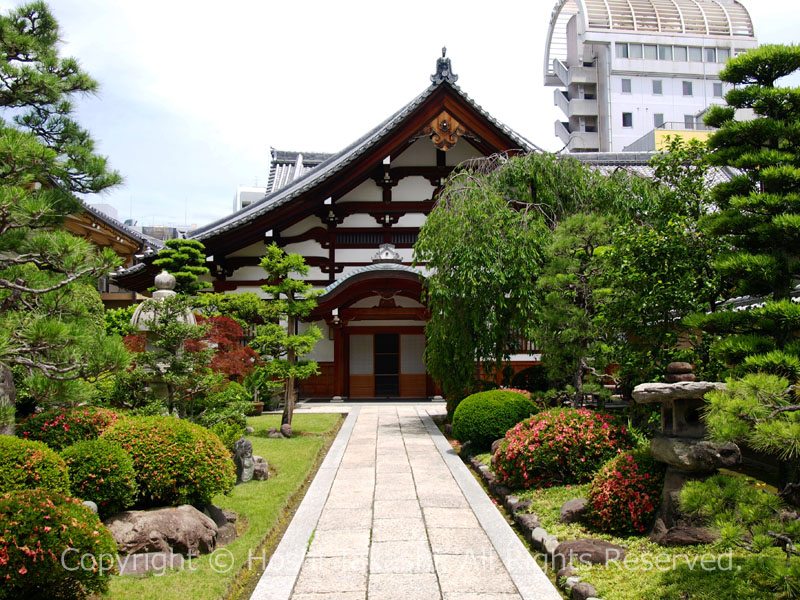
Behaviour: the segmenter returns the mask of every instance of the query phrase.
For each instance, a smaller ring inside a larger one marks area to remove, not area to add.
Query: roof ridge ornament
[[[431,81],[436,84],[439,84],[445,81],[449,83],[454,84],[458,80],[458,76],[452,72],[451,60],[446,57],[446,47],[442,47],[442,57],[437,59],[436,68],[436,73],[430,76]]]

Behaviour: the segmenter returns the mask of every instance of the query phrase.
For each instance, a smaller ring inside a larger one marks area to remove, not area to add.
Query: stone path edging
[[[250,600],[288,600],[291,594],[307,552],[309,540],[315,529],[337,472],[360,411],[360,406],[349,407],[349,413],[305,495],[291,522],[271,558],[252,595]]]
[[[419,409],[419,414],[440,454],[447,465],[473,511],[503,562],[519,592],[525,600],[562,600],[562,597],[486,494],[428,414],[424,409]]]

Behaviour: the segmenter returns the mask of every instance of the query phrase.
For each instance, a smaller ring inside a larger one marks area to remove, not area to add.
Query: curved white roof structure
[[[567,25],[571,18],[577,15],[579,35],[589,31],[597,31],[671,35],[689,35],[743,38],[755,38],[753,23],[747,10],[738,0],[558,0],[551,17],[545,56],[545,75],[552,72],[552,63],[555,57],[565,61],[567,53]]]

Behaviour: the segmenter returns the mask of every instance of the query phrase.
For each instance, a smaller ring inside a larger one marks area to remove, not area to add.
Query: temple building
[[[505,152],[510,154],[535,150],[531,144],[487,113],[456,85],[457,77],[443,51],[428,89],[338,154],[274,151],[266,195],[224,218],[188,233],[205,245],[215,291],[262,293],[265,273],[258,265],[268,243],[276,242],[288,252],[303,255],[311,270],[306,279],[323,291],[311,319],[324,333],[310,357],[319,362],[321,374],[301,383],[300,398],[427,398],[437,393],[434,383],[426,373],[423,358],[427,312],[420,298],[425,269],[412,264],[412,248],[441,187],[453,168],[465,160]],[[154,270],[145,262],[117,276],[119,284],[131,289],[143,289],[152,284]],[[513,358],[517,369],[530,365],[538,357],[524,354]]]

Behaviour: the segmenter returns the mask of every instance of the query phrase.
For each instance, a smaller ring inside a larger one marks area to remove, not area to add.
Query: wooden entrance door
[[[349,372],[348,376],[349,396],[353,398],[426,398],[427,379],[423,359],[425,339],[423,334],[384,332],[354,333],[349,334]]]

